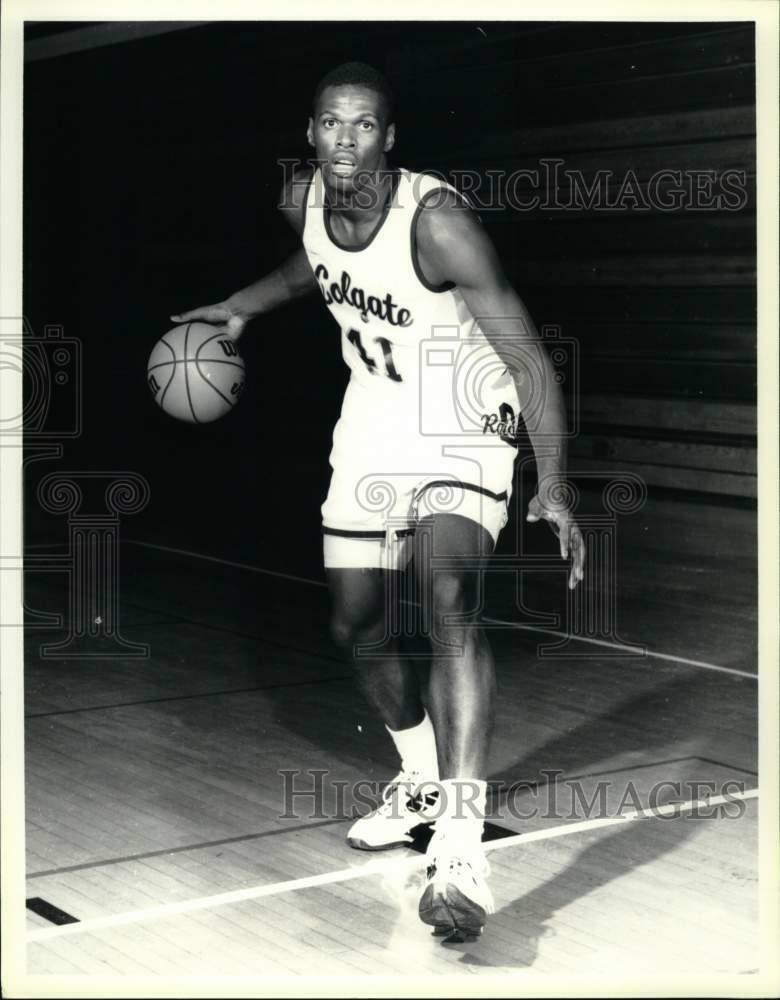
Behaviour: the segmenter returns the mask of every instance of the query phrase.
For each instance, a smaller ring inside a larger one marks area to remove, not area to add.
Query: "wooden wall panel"
[[[752,439],[755,431],[756,405],[743,403],[728,403],[695,399],[646,398],[639,396],[618,396],[609,394],[601,395],[583,395],[580,404],[580,418],[592,425],[613,425],[617,423],[623,428],[636,427],[674,432],[685,431],[691,434],[708,435],[727,435],[740,434]]]
[[[440,170],[469,195],[499,250],[506,270],[540,324],[558,324],[562,335],[578,341],[582,400],[576,403],[583,436],[571,448],[571,467],[590,470],[602,458],[645,474],[652,485],[755,497],[756,271],[754,36],[752,24],[688,24],[684,26],[592,25],[574,31],[571,25],[447,47],[428,57],[408,42],[393,65],[408,89],[434,103],[430,127],[415,125],[416,167]],[[679,171],[683,183],[705,185],[674,202],[673,183],[651,180],[658,171]],[[580,189],[601,177],[593,202],[572,199],[571,174],[580,178]],[[527,176],[512,187],[507,178],[518,170],[537,171],[536,183]],[[629,174],[639,200],[620,200]],[[557,180],[545,172],[557,158]],[[711,177],[710,202],[701,197]]]

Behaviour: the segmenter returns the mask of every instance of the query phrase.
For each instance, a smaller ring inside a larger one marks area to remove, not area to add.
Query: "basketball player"
[[[537,417],[528,431],[537,457],[538,487],[527,512],[528,521],[547,520],[559,536],[561,557],[571,560],[569,587],[583,579],[583,538],[564,501],[565,409],[553,369],[525,307],[503,273],[494,248],[476,216],[452,188],[433,177],[387,167],[395,137],[391,94],[384,77],[367,65],[352,62],[330,72],[317,87],[306,137],[316,153],[316,165],[292,179],[283,190],[282,211],[302,240],[302,247],[276,270],[221,302],[171,317],[176,322],[199,320],[215,324],[237,339],[249,320],[302,295],[319,291],[342,329],[342,353],[351,375],[333,437],[331,486],[322,509],[325,566],[333,605],[332,634],[353,660],[360,689],[385,723],[399,753],[401,768],[377,810],[355,821],[347,837],[352,848],[377,850],[409,843],[415,826],[435,822],[419,916],[441,933],[478,934],[493,906],[482,845],[488,750],[493,715],[494,667],[487,640],[476,624],[483,568],[506,521],[516,449],[507,436],[488,432],[497,420],[532,406]],[[414,662],[401,657],[387,622],[400,574],[410,559],[420,588],[423,626],[431,642],[430,678],[424,706]],[[481,388],[481,409],[470,422],[458,383],[463,372],[475,374]]]

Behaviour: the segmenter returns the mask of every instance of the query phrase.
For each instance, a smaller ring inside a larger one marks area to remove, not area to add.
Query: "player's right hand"
[[[182,323],[197,321],[208,323],[213,325],[232,339],[237,340],[242,334],[247,323],[247,319],[239,313],[227,302],[220,302],[215,304],[198,307],[188,311],[177,314],[173,314],[169,317],[173,322]]]

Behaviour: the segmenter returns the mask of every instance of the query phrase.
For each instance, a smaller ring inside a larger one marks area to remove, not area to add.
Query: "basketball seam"
[[[236,405],[237,400],[232,400],[228,397],[208,379],[204,377],[201,368],[200,354],[205,348],[209,344],[216,339],[219,343],[225,336],[224,332],[218,331],[201,343],[196,351],[195,358],[196,367],[199,374],[203,379],[221,398],[227,402],[231,409]],[[231,364],[244,370],[243,364],[240,365],[235,362],[228,362],[226,359],[225,363]],[[207,363],[212,363],[209,358]]]
[[[167,392],[175,377],[175,368],[164,388],[159,403],[160,407],[164,409],[164,403]],[[174,360],[173,364],[175,364],[176,353],[174,348],[163,336],[160,340],[160,343],[165,345],[170,350]],[[151,368],[147,368],[147,375],[157,367],[156,365]],[[170,364],[172,362],[166,362],[166,364]]]
[[[192,401],[189,382],[188,369],[189,365],[185,365],[184,370],[185,382],[185,386],[187,398],[193,418],[194,423],[200,423],[194,408]],[[190,330],[192,323],[189,323],[185,332],[184,353],[184,359],[189,362],[190,359],[188,353],[188,342]]]
[[[159,368],[179,364],[185,364],[189,361],[198,361],[198,358],[188,359],[185,358],[172,361],[161,362],[148,368],[146,372],[151,372]],[[237,367],[245,371],[245,365],[223,359],[214,359],[210,358],[205,360],[210,364],[222,364]]]
[[[160,339],[160,343],[164,344],[171,352],[175,361],[176,355],[175,350],[171,344],[163,337]]]
[[[229,404],[231,408],[235,405],[235,402],[230,399],[216,386],[206,377],[204,375],[201,369],[201,363],[196,357],[195,362],[198,373],[201,377],[204,383],[208,385]]]
[[[175,377],[175,368],[163,390],[162,395],[160,400],[160,404],[161,408],[164,408],[164,403],[167,392]]]
[[[214,334],[205,340],[197,348],[194,359],[196,363],[199,361],[201,352],[205,349],[206,346],[216,339],[220,342],[223,340],[231,341],[231,338],[223,333],[218,331],[218,332]],[[231,363],[236,364],[236,362],[228,362],[226,358],[225,363]],[[239,356],[236,348],[235,351],[236,355]],[[239,366],[244,368],[243,364]]]
[[[196,355],[196,361],[197,359],[197,354],[208,344],[215,339],[220,339],[225,338],[225,334],[219,331],[217,332],[205,340],[203,342],[197,350]]]

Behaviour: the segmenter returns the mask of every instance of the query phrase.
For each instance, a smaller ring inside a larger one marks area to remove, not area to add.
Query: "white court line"
[[[644,656],[674,662],[752,679],[758,681],[758,674],[718,665],[705,661],[700,661],[644,649]],[[483,616],[482,621],[491,624],[496,624],[520,630],[528,630],[558,636],[566,637],[566,633],[555,630],[496,619]],[[638,647],[573,634],[570,638],[586,643],[636,653]]]
[[[183,555],[253,572],[322,587],[328,587],[325,582],[261,568],[253,565],[228,560],[191,551],[130,539],[124,539],[128,544]],[[497,624],[517,629],[534,631],[606,647],[636,652],[636,647],[612,642],[574,635],[559,631],[483,617],[483,621],[489,624]],[[645,656],[743,677],[757,681],[758,674],[713,664],[706,661],[700,661],[663,653],[645,650]]]
[[[423,855],[393,861],[375,862],[312,876],[155,906],[30,932],[25,940],[30,943],[68,935],[91,932],[113,926],[152,920],[274,895],[398,871],[414,870],[425,866],[426,860]],[[699,807],[716,806],[735,801],[758,798],[759,790],[755,788],[727,795],[722,795],[640,810],[633,810],[619,816],[583,821],[528,833],[515,835],[484,844],[485,851],[501,850],[527,843],[561,837],[622,824],[638,819],[672,816]]]

